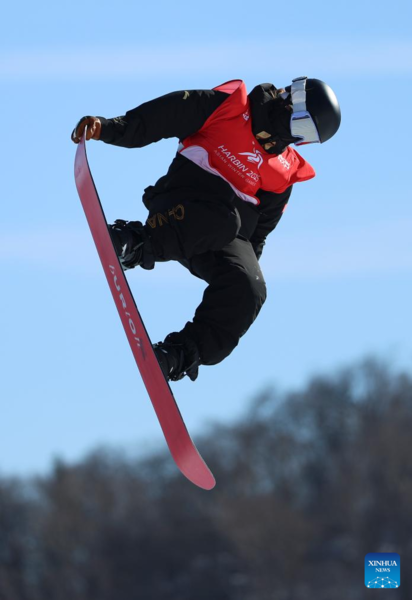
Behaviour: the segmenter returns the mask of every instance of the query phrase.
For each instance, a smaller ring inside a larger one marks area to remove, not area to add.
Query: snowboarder
[[[293,184],[315,177],[314,169],[289,144],[324,143],[338,131],[341,119],[339,103],[332,89],[321,80],[299,77],[289,87],[278,89],[272,84],[257,85],[248,96],[244,82],[238,80],[230,81],[211,90],[195,90],[174,92],[145,103],[117,118],[84,116],[72,132],[72,141],[78,144],[86,127],[86,138],[128,148],[139,148],[163,139],[177,137],[179,142],[177,153],[166,175],[144,190],[143,201],[149,212],[146,222],[118,220],[108,226],[116,252],[124,269],[139,267],[152,270],[156,262],[174,260],[182,264],[194,275],[206,281],[208,286],[192,320],[181,331],[169,334],[164,341],[153,346],[165,378],[175,381],[186,375],[193,381],[197,378],[199,365],[215,365],[230,354],[256,318],[266,298],[266,287],[259,263],[266,237],[275,229],[289,200]]]

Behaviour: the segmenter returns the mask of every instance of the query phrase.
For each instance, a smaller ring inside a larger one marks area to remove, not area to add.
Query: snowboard
[[[192,483],[206,490],[212,489],[215,485],[215,479],[199,453],[188,432],[170,387],[163,374],[153,350],[152,345],[112,243],[103,209],[94,182],[87,159],[85,132],[76,152],[74,169],[76,186],[104,272],[133,354],[164,435],[171,454],[178,468]]]

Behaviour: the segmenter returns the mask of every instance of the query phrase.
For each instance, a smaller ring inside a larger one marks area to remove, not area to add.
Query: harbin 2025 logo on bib
[[[370,553],[365,556],[365,586],[372,589],[393,588],[400,588],[400,556],[396,553]]]

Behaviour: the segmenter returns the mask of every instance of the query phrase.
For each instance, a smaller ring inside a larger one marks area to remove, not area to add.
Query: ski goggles
[[[297,146],[313,143],[320,143],[320,137],[314,121],[306,107],[306,83],[307,77],[300,77],[293,80],[290,93],[291,97],[293,110],[290,121],[290,127],[292,136],[301,139],[293,144]]]

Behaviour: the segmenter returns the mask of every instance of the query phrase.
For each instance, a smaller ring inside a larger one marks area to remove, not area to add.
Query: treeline
[[[135,461],[113,450],[100,450],[74,466],[58,462],[49,475],[32,481],[0,479],[0,600],[358,600],[379,595],[379,599],[412,599],[412,378],[408,374],[396,372],[371,359],[330,377],[314,377],[302,391],[282,395],[273,389],[259,394],[242,420],[230,427],[215,426],[198,444],[218,479],[217,489],[206,493],[189,484],[178,472],[167,453]],[[401,587],[397,590],[367,590],[364,585],[364,558],[367,553],[388,551],[401,554]]]

